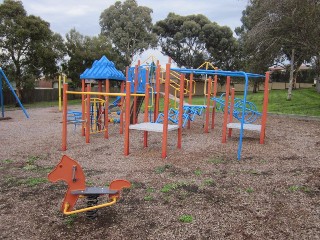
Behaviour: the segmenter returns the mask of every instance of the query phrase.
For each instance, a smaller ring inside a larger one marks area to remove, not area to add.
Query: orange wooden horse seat
[[[86,187],[85,182],[85,176],[83,171],[80,165],[76,161],[65,155],[64,155],[61,160],[56,166],[53,171],[49,173],[48,178],[51,182],[56,182],[61,180],[66,182],[68,186],[64,199],[61,206],[61,210],[64,214],[68,215],[76,213],[85,212],[92,218],[97,209],[104,207],[110,206],[116,203],[119,199],[123,188],[130,188],[131,184],[129,181],[122,179],[118,179],[114,180],[110,183],[108,188],[100,187]],[[75,205],[77,201],[80,196],[83,196],[87,198],[87,207],[82,209],[74,210]],[[97,205],[98,201],[98,197],[102,196],[107,194],[107,202],[102,204]]]

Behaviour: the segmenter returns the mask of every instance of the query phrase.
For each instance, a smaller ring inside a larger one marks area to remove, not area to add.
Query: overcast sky
[[[25,9],[29,15],[32,14],[40,17],[44,20],[50,23],[51,30],[60,34],[64,37],[67,32],[74,28],[83,35],[87,35],[91,36],[100,34],[99,17],[103,10],[116,2],[115,0],[22,0]],[[164,0],[137,0],[138,5],[150,7],[153,11],[152,18],[154,23],[165,18],[170,11],[180,15],[201,14],[206,16],[212,21],[216,22],[222,26],[229,26],[233,31],[237,26],[241,26],[240,18],[248,0]],[[152,52],[152,54],[157,54],[157,52]],[[1,4],[4,0],[0,0]],[[150,50],[147,54],[151,54]],[[145,57],[145,53],[141,58]]]

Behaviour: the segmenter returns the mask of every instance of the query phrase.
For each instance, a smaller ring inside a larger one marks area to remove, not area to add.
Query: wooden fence
[[[58,89],[34,89],[32,90],[26,90],[23,92],[22,103],[31,103],[45,101],[58,101]],[[4,105],[10,104],[14,104],[16,103],[15,99],[13,95],[10,91],[4,91]],[[274,82],[269,84],[270,90],[274,90],[287,89],[288,87],[288,83]],[[204,82],[196,82],[196,89],[195,96],[204,96]],[[311,88],[313,84],[309,83],[297,83],[296,88]],[[244,91],[244,84],[234,84],[235,91]],[[68,95],[68,99],[71,100],[76,99],[80,99],[82,95]],[[225,86],[218,85],[218,92],[225,92]],[[118,92],[121,90],[118,88],[110,88],[110,92]],[[263,84],[259,88],[259,90],[264,90]],[[252,91],[252,86],[249,86],[249,91]],[[97,89],[93,87],[93,91],[97,91]],[[171,88],[171,94],[174,94],[174,92]],[[74,91],[81,91],[81,89],[77,89]]]

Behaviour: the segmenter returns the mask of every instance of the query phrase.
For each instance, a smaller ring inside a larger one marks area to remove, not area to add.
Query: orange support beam
[[[109,122],[108,124],[109,118],[108,119],[109,103],[109,96],[105,96],[105,101],[104,118],[104,125],[105,129],[104,136],[106,139],[109,137],[108,132],[108,128]],[[106,79],[105,84],[105,92],[108,93],[110,92],[110,83],[109,79]]]
[[[210,109],[210,102],[211,92],[212,80],[211,75],[208,80],[207,93],[207,102],[206,113],[206,117],[204,129],[204,133],[209,133],[209,129],[208,131],[209,125]]]
[[[217,102],[213,101],[212,117],[212,119],[211,129],[214,129],[215,119],[216,103]],[[213,97],[216,97],[217,95],[218,78],[218,77],[216,74],[214,77],[214,84],[213,89],[214,87],[213,93]]]
[[[189,99],[188,103],[191,105],[192,104],[192,100],[193,84],[193,73],[190,74],[189,89]],[[189,118],[187,125],[187,129],[190,129],[191,123],[191,122]]]
[[[85,95],[83,94],[81,95],[82,101],[82,128],[81,135],[84,136],[85,136]],[[85,80],[83,79],[81,80],[82,86],[82,92],[85,92]]]
[[[235,88],[232,88],[231,91],[231,97],[230,112],[229,119],[229,123],[232,123],[233,119],[234,102],[235,96]],[[228,137],[231,137],[232,133],[232,128],[230,128],[228,132]]]
[[[102,80],[98,80],[98,92],[102,92]],[[103,96],[100,95],[97,97],[101,98]]]
[[[261,123],[260,141],[260,144],[264,144],[265,138],[265,132],[266,126],[267,114],[268,104],[269,86],[269,79],[270,73],[268,72],[266,72],[265,78],[264,95],[263,107]]]
[[[63,85],[63,106],[62,123],[62,151],[66,151],[67,147],[67,105],[68,101],[67,97],[68,85],[69,84],[65,83]]]
[[[226,143],[226,134],[227,130],[228,116],[228,110],[229,100],[230,84],[231,81],[230,76],[227,76],[226,88],[225,99],[224,114],[222,132],[222,143]]]
[[[163,159],[167,157],[167,147],[168,129],[168,120],[169,102],[169,93],[170,75],[170,63],[166,64],[166,72],[165,87],[164,106],[164,112],[163,127],[162,146],[162,157]],[[169,57],[169,62],[171,62],[171,60]]]
[[[178,132],[178,137],[177,148],[180,149],[181,149],[182,145],[182,131],[183,117],[182,119],[183,111],[184,93],[184,84],[185,76],[186,75],[182,74],[180,76],[180,88],[179,105],[179,110],[178,127],[179,125]]]
[[[118,133],[123,134],[123,127],[124,111],[123,112],[124,107],[123,109],[124,103],[124,98],[125,97],[121,96],[120,104],[120,108],[122,109],[120,112],[120,132]],[[123,80],[121,83],[121,93],[124,93],[125,83]],[[128,72],[128,68],[127,66],[126,72]],[[128,81],[128,77],[127,75],[126,81]]]
[[[101,129],[102,118],[100,116],[102,113],[101,109],[102,109],[101,103],[99,102],[97,107],[98,111],[97,115],[98,113],[97,119],[98,117],[97,123],[98,121],[98,126],[97,126],[99,131],[103,129]],[[98,80],[98,92],[101,93],[102,93],[103,89],[102,91],[102,80]],[[104,97],[102,95],[98,95],[98,98],[101,99]]]
[[[86,101],[86,129],[85,133],[86,143],[90,143],[90,94],[87,94]],[[90,83],[87,87],[88,92],[91,92],[91,86]]]
[[[126,90],[125,105],[126,109],[125,110],[125,131],[124,138],[125,136],[124,147],[124,154],[125,156],[129,155],[129,137],[130,115],[130,83],[128,80],[126,83]],[[128,75],[128,72],[127,73]]]

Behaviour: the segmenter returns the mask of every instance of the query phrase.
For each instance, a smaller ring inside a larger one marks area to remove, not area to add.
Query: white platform
[[[144,122],[146,123],[142,123],[131,125],[130,124],[129,129],[136,130],[144,131],[157,132],[163,132],[163,124],[161,123],[156,123]],[[179,128],[178,125],[176,125],[168,124],[168,131],[173,131],[178,129]]]
[[[184,106],[195,107],[201,107],[205,108],[208,106],[204,105],[195,105],[187,103],[184,103]]]
[[[244,130],[248,130],[261,132],[261,125],[253,124],[244,124],[243,127]],[[241,123],[229,123],[228,125],[227,123],[227,128],[238,129],[242,128],[241,127]]]

